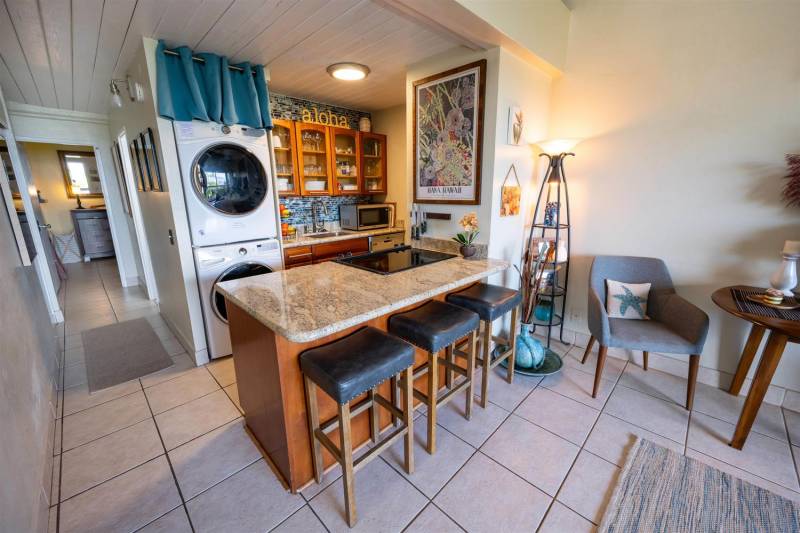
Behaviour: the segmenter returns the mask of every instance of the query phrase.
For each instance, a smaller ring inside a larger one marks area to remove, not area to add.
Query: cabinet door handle
[[[39,223],[38,226],[41,229],[49,229],[51,228],[51,224],[45,224]]]

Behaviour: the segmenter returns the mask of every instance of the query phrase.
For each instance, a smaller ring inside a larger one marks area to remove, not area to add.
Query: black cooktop
[[[376,273],[385,275],[418,267],[455,257],[456,255],[421,249],[417,249],[407,246],[402,248],[337,259],[336,262]]]

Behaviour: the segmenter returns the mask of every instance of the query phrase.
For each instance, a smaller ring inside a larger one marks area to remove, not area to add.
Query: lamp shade
[[[574,148],[582,139],[549,139],[535,142],[534,144],[538,145],[544,152],[550,155],[555,155],[568,152]]]

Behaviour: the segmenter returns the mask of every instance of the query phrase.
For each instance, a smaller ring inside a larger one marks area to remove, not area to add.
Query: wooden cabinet
[[[284,249],[284,264],[286,269],[333,260],[345,255],[357,254],[369,252],[369,237],[360,237],[356,238],[324,243],[302,246],[293,247]]]
[[[273,138],[273,145],[275,156],[277,185],[279,196],[294,196],[300,194],[295,131],[294,121],[281,119],[274,119],[272,132]]]
[[[115,255],[113,243],[106,209],[72,209],[71,215],[77,239],[82,256],[92,258],[110,257]]]
[[[381,134],[364,132],[360,134],[361,138],[361,143],[360,162],[362,182],[362,192],[365,194],[385,194],[387,191],[387,175],[386,136]]]
[[[334,195],[356,195],[361,194],[361,186],[359,157],[360,151],[360,135],[358,131],[349,129],[331,127],[329,135],[331,144],[330,149],[334,182]]]
[[[297,153],[297,162],[301,194],[305,196],[322,195],[331,195],[333,191],[331,175],[331,167],[329,127],[321,125],[296,122],[295,125]]]

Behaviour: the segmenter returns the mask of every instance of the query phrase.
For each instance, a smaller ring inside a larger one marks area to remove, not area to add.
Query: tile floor
[[[341,485],[333,472],[322,483],[293,496],[284,490],[244,430],[230,357],[197,369],[139,289],[121,289],[113,260],[69,266],[70,278],[65,285],[64,372],[54,460],[53,501],[61,502],[51,509],[51,531],[286,532],[345,531]],[[580,365],[581,348],[562,348],[566,363],[561,374],[541,380],[517,376],[513,385],[506,384],[499,375],[492,375],[488,409],[475,408],[470,423],[462,419],[463,399],[455,399],[440,412],[439,451],[434,457],[423,452],[425,414],[417,418],[416,472],[410,476],[403,474],[401,442],[356,474],[357,531],[592,531],[599,522],[634,434],[644,437],[799,501],[800,489],[795,459],[800,452],[800,414],[765,403],[743,452],[727,447],[742,400],[712,387],[699,384],[693,413],[683,410],[686,381],[656,370],[644,372],[632,362],[610,358],[598,399],[590,398],[595,360]],[[90,395],[87,391],[80,330],[141,316],[147,316],[175,361],[173,368]]]

